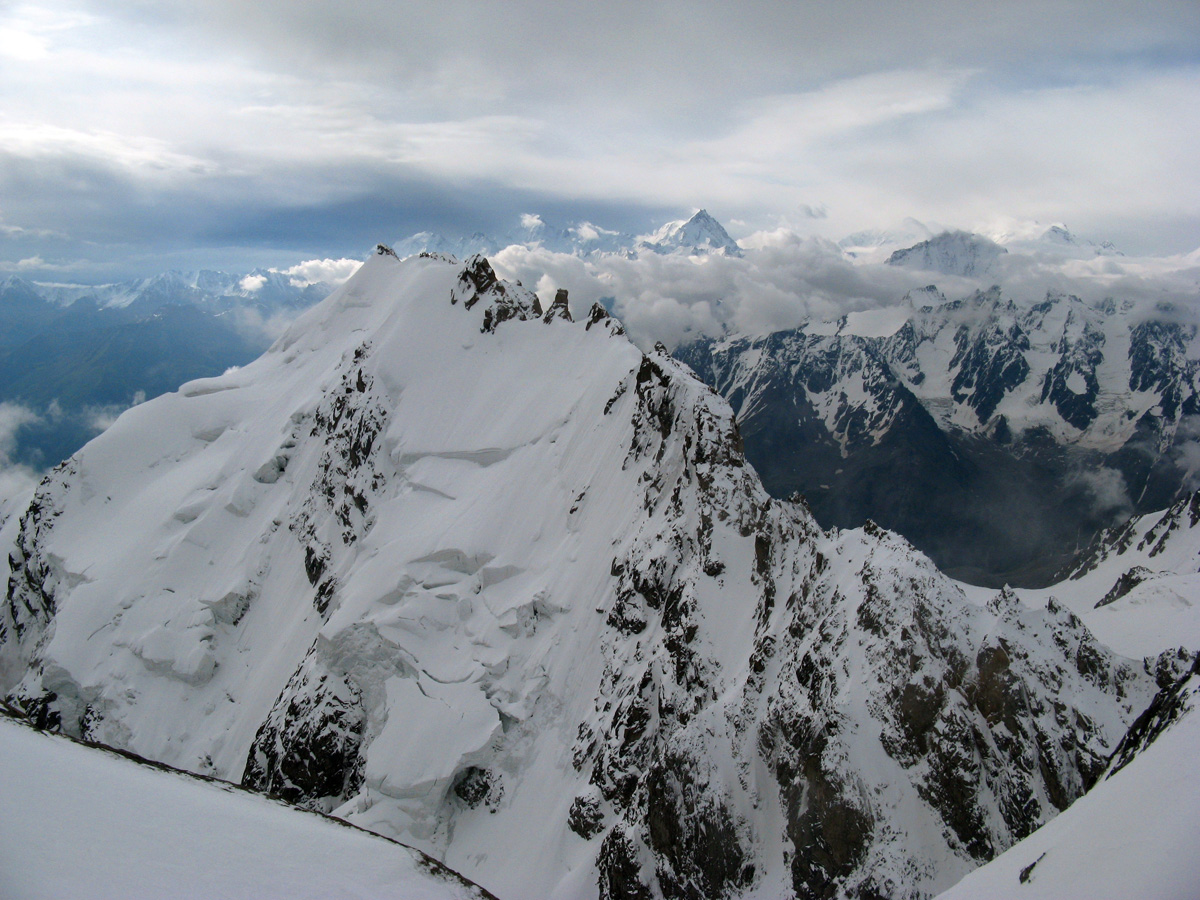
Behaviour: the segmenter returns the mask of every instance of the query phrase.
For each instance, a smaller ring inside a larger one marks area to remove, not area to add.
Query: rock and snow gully
[[[397,258],[382,247],[347,284],[304,316],[257,362],[137,407],[45,479],[28,509],[4,526],[11,571],[0,621],[0,688],[35,723],[263,790],[419,847],[503,898],[922,897],[938,893],[1079,798],[1158,687],[1143,667],[1098,644],[1079,617],[1055,601],[1033,609],[1006,591],[975,602],[902,539],[876,528],[823,532],[803,505],[771,500],[746,462],[730,407],[660,348],[643,355],[599,306],[575,322],[564,300],[543,312],[533,293],[498,280],[485,259]]]

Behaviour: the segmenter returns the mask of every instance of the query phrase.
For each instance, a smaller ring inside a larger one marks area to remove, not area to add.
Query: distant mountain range
[[[1009,252],[1060,259],[1090,259],[1095,257],[1124,255],[1109,241],[1096,242],[1075,236],[1065,225],[1033,226],[1020,231],[984,235],[958,230],[932,231],[914,220],[907,220],[904,226],[894,231],[863,230],[844,238],[837,243],[850,258],[864,262],[880,262],[947,274],[969,276],[985,274],[995,259]]]
[[[558,226],[550,225],[534,214],[524,216],[519,227],[498,236],[476,233],[469,236],[450,237],[430,232],[421,232],[400,240],[393,248],[401,258],[423,252],[447,253],[462,258],[477,253],[487,255],[514,244],[537,246],[555,252],[584,257],[610,255],[634,258],[643,253],[698,255],[718,254],[741,257],[743,250],[729,235],[723,226],[703,208],[688,219],[669,222],[650,234],[636,235],[606,229],[588,222]]]
[[[33,283],[13,276],[0,281],[0,401],[18,405],[30,411],[15,435],[10,459],[39,469],[59,462],[97,433],[122,408],[176,388],[185,381],[249,362],[266,349],[273,337],[271,320],[288,320],[329,293],[333,285],[297,283],[278,271],[258,270],[242,276],[212,271],[172,272],[133,281],[95,286]]]
[[[1118,516],[1164,508],[1186,491],[1195,466],[1191,455],[1200,422],[1200,343],[1197,316],[1185,308],[1161,307],[1153,312],[1113,300],[1092,307],[1075,297],[1051,293],[1041,303],[1018,305],[998,287],[952,302],[933,287],[907,296],[904,306],[756,337],[705,339],[677,349],[676,355],[730,400],[739,419],[749,456],[776,497],[802,492],[823,525],[856,526],[869,518],[904,534],[955,577],[993,585],[1045,583],[1094,533]]]
[[[741,258],[746,251],[711,214],[702,208],[688,219],[669,222],[652,232],[640,235],[608,229],[587,221],[554,225],[533,214],[523,215],[518,226],[498,234],[447,235],[424,231],[402,238],[392,246],[401,258],[423,252],[436,252],[463,258],[476,253],[490,255],[512,245],[530,246],[583,258],[618,256],[632,259],[644,254],[704,256],[714,254]],[[996,260],[1010,252],[1058,260],[1123,255],[1108,240],[1098,243],[1076,236],[1063,225],[1035,226],[1022,232],[984,235],[958,230],[934,232],[915,220],[909,220],[895,231],[860,231],[837,242],[847,258],[860,263],[885,263],[899,267],[963,277],[986,277]]]

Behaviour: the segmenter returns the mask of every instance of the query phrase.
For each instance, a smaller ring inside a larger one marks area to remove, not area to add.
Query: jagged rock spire
[[[569,322],[574,321],[569,309],[568,300],[568,290],[560,287],[556,292],[555,298],[551,306],[544,316],[543,321],[548,323],[556,319],[563,319]]]

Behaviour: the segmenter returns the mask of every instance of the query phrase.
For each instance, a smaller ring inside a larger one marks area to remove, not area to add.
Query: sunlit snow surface
[[[450,877],[431,874],[414,850],[251,794],[143,766],[0,718],[0,896],[7,900],[117,900],[242,900],[311,900],[396,898],[406,900],[463,900],[486,895]]]

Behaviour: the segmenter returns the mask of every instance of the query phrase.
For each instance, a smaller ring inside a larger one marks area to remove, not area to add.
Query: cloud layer
[[[742,244],[749,248],[741,258],[720,256],[693,257],[644,254],[634,260],[613,256],[584,259],[531,246],[513,245],[490,257],[500,275],[521,281],[549,303],[558,288],[568,288],[574,313],[582,316],[593,302],[603,302],[624,321],[632,337],[645,347],[660,340],[670,346],[698,337],[736,333],[763,334],[813,321],[832,321],[852,312],[901,305],[906,293],[933,283],[951,300],[1000,283],[1005,295],[1022,303],[1038,302],[1050,291],[1074,295],[1094,304],[1111,297],[1137,304],[1156,317],[1166,316],[1165,305],[1175,305],[1180,316],[1200,317],[1200,258],[1099,257],[1081,260],[1052,255],[1015,252],[1000,257],[983,277],[965,278],[850,260],[838,245],[784,228],[750,235]]]

